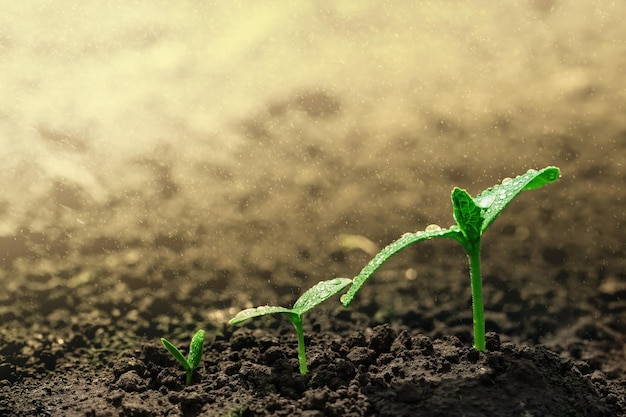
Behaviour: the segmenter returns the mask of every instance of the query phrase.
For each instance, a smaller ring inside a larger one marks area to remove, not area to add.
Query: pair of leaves
[[[243,310],[229,321],[230,324],[237,324],[242,322],[251,318],[277,313],[283,313],[288,315],[290,319],[300,317],[305,313],[340,292],[353,281],[347,278],[335,278],[333,279],[319,282],[300,296],[291,309],[277,306],[264,306]]]
[[[298,355],[300,367],[300,372],[303,376],[308,373],[303,329],[302,324],[302,315],[343,290],[347,286],[353,281],[346,278],[336,278],[330,280],[319,282],[300,296],[291,309],[275,306],[263,306],[244,310],[240,312],[228,322],[231,324],[237,324],[251,318],[277,313],[281,313],[286,314],[294,326],[298,337]]]
[[[185,369],[187,377],[186,382],[187,386],[191,384],[191,377],[193,372],[199,365],[202,359],[203,354],[205,334],[204,330],[198,330],[193,337],[190,344],[188,358],[184,357],[180,350],[165,338],[161,338],[162,344],[183,367]]]
[[[453,214],[457,224],[447,229],[426,230],[413,233],[407,233],[380,251],[362,270],[354,279],[351,287],[341,298],[344,307],[348,307],[360,289],[370,276],[392,256],[406,247],[421,241],[436,238],[450,238],[456,240],[467,249],[472,246],[479,245],[482,234],[512,200],[522,191],[537,189],[557,180],[560,175],[560,170],[556,167],[547,167],[541,170],[532,169],[513,179],[508,179],[499,184],[484,191],[473,199],[465,190],[455,187],[452,192]]]
[[[514,179],[507,178],[500,184],[485,190],[475,198],[471,197],[465,190],[455,187],[452,193],[453,215],[466,240],[471,241],[477,241],[485,230],[514,198],[522,191],[540,188],[549,183],[557,180],[561,172],[555,167],[548,167],[540,171],[532,169]]]

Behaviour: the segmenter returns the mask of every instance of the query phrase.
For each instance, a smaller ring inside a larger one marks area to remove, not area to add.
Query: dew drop
[[[330,297],[331,295],[331,291],[327,290],[321,290],[317,295],[316,299],[320,299],[323,300]]]
[[[425,229],[426,232],[433,232],[441,230],[441,228],[439,225],[435,224],[429,224]]]
[[[533,169],[529,169],[527,172],[527,174],[532,174],[537,172],[537,170]]]
[[[505,178],[500,182],[503,184],[505,184],[513,180],[511,179],[513,178],[507,177]]]
[[[482,208],[487,208],[491,206],[495,199],[495,197],[493,194],[489,194],[478,198],[475,201],[478,206]]]

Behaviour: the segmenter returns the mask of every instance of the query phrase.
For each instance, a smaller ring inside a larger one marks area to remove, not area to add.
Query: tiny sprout
[[[282,313],[286,315],[294,326],[297,334],[298,342],[298,353],[300,373],[304,375],[308,373],[303,329],[302,322],[302,315],[343,290],[343,289],[353,281],[347,278],[337,278],[325,281],[321,281],[301,295],[294,304],[292,309],[274,306],[263,306],[242,310],[228,322],[231,324],[237,324],[251,318],[277,313]]]
[[[469,260],[473,315],[474,349],[481,351],[486,351],[485,327],[480,256],[482,234],[510,202],[522,191],[537,189],[557,180],[560,175],[560,170],[556,167],[547,167],[541,170],[528,170],[525,174],[512,178],[506,178],[499,184],[484,191],[473,199],[465,190],[455,187],[452,192],[453,215],[457,224],[452,226],[447,229],[443,229],[436,225],[429,225],[425,230],[414,233],[406,233],[383,249],[362,269],[358,276],[354,278],[353,283],[346,293],[341,298],[344,307],[348,307],[364,283],[392,256],[406,247],[421,241],[436,238],[450,238],[460,243],[466,252]]]
[[[193,371],[198,367],[202,359],[205,335],[204,330],[198,330],[193,337],[190,345],[188,358],[185,358],[178,348],[164,338],[160,339],[163,345],[185,369],[186,375],[186,385],[191,385]]]

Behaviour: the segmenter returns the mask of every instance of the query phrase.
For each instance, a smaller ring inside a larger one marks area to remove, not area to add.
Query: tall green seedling
[[[300,373],[304,375],[308,373],[302,318],[303,314],[340,292],[353,281],[347,278],[336,278],[329,280],[319,282],[300,296],[291,309],[277,306],[262,306],[241,311],[228,322],[231,324],[237,324],[254,317],[258,317],[278,313],[282,313],[286,315],[292,323],[296,330],[298,342],[298,353]]]
[[[537,189],[557,180],[560,175],[560,170],[556,167],[547,167],[541,170],[531,169],[524,174],[512,179],[507,178],[500,184],[485,190],[476,197],[471,197],[465,190],[455,187],[451,196],[453,208],[453,216],[457,223],[446,230],[432,225],[421,231],[406,234],[383,249],[362,269],[358,276],[354,278],[353,283],[346,294],[340,298],[345,308],[349,306],[361,287],[390,257],[408,246],[424,240],[436,238],[449,238],[459,242],[466,252],[469,260],[473,316],[474,348],[480,351],[486,351],[485,328],[481,268],[481,235],[510,202],[522,191]]]

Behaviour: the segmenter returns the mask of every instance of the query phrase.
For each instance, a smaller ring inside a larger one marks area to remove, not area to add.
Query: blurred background
[[[536,260],[568,264],[569,270],[623,272],[623,167],[626,144],[626,44],[626,3],[546,0],[399,2],[362,1],[274,2],[145,1],[105,2],[65,0],[5,3],[0,19],[0,261],[5,281],[16,274],[43,270],[55,276],[67,264],[96,263],[135,262],[152,248],[165,249],[175,259],[185,254],[209,268],[225,271],[240,265],[267,281],[266,270],[280,271],[281,262],[308,264],[324,274],[354,275],[369,257],[365,255],[349,266],[336,266],[339,234],[360,234],[380,247],[406,232],[437,223],[445,227],[452,222],[448,192],[457,184],[474,194],[504,178],[549,165],[561,166],[563,180],[522,200],[497,226],[510,240],[533,240],[551,249]],[[490,254],[503,250],[494,242]]]

